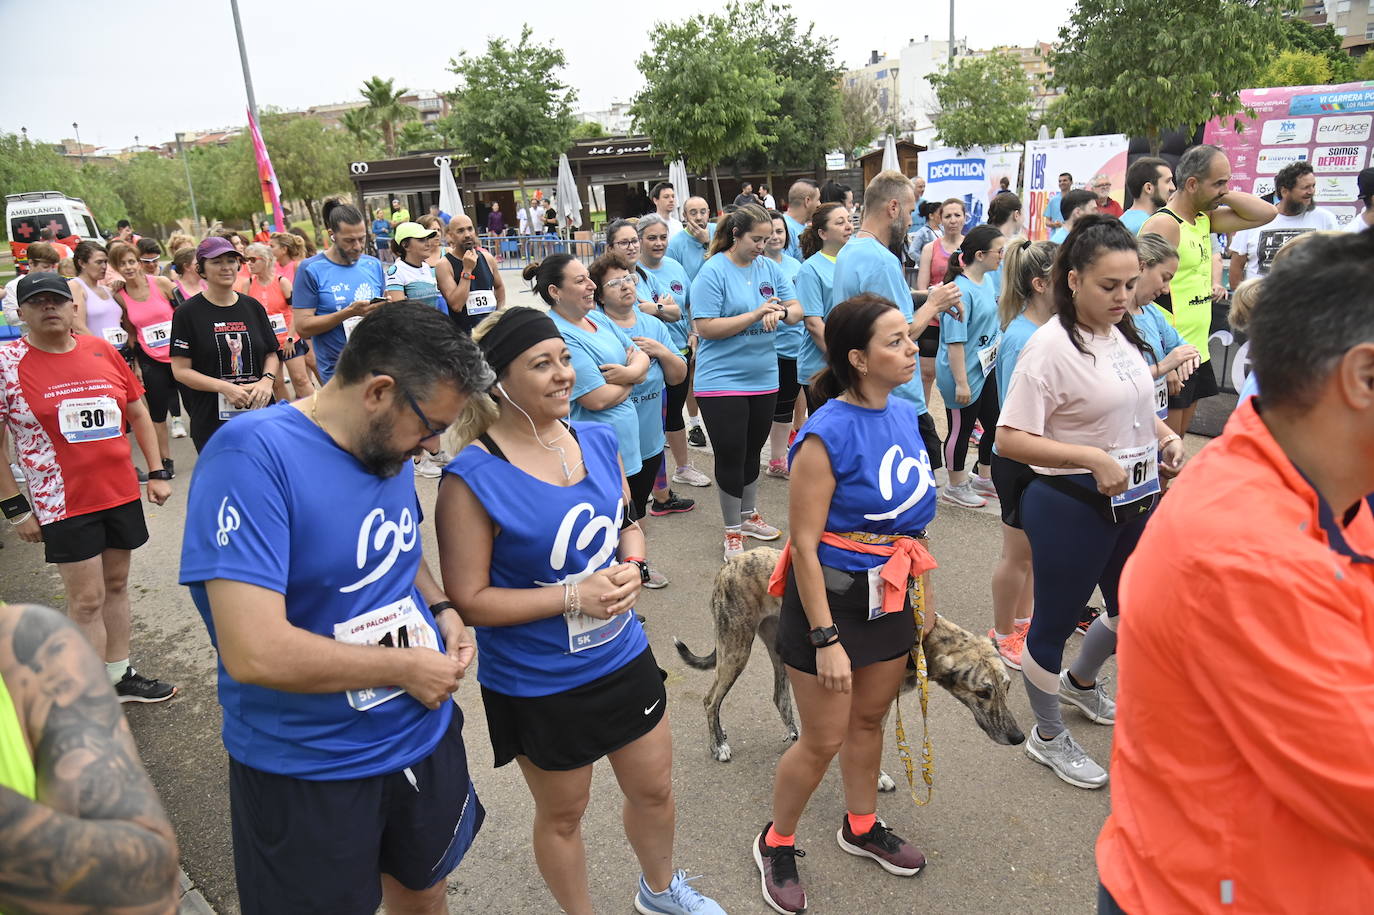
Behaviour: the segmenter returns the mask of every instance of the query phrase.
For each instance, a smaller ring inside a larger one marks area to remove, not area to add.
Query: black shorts
[[[1173,410],[1185,409],[1200,400],[1220,393],[1211,362],[1201,363],[1184,384],[1178,395],[1171,395],[1168,399],[1168,409]]]
[[[41,526],[46,562],[51,563],[73,563],[99,556],[107,549],[134,550],[146,543],[149,536],[139,498],[122,505],[68,518]]]
[[[264,772],[230,759],[230,804],[236,880],[243,915],[278,913],[374,913],[381,902],[380,873],[388,874],[410,890],[424,890],[443,880],[462,859],[486,816],[470,781],[462,735],[462,713],[455,704],[451,725],[429,756],[397,772],[358,779],[314,781]]]
[[[639,656],[617,670],[581,686],[547,696],[513,697],[482,687],[482,694],[496,767],[504,766],[518,756],[526,756],[536,767],[548,771],[569,771],[587,766],[649,733],[661,720],[666,710],[665,672],[658,667],[651,649],[646,648]]]
[[[932,417],[927,411],[919,415],[918,423],[919,433],[929,457],[932,470],[941,468],[943,464],[943,446]]]
[[[832,620],[838,629],[840,641],[854,669],[904,656],[911,651],[916,639],[915,622],[909,599],[905,599],[902,611],[885,615],[870,621],[868,617],[868,577],[866,572],[853,573],[822,566]],[[789,569],[776,638],[776,649],[786,665],[809,674],[816,674],[816,648],[809,643],[808,634],[811,628],[800,599],[793,572]]]
[[[919,354],[922,358],[931,359],[936,358],[939,349],[940,335],[940,327],[938,323],[927,326],[922,332],[917,340]]]
[[[1022,529],[1020,508],[1022,495],[1027,487],[1036,477],[1035,471],[1028,465],[1006,458],[994,451],[991,464],[991,478],[998,496],[1001,509],[1001,517],[1004,524],[1018,530]]]

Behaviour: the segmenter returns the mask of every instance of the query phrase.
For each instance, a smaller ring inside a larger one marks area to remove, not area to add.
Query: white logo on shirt
[[[399,522],[385,520],[385,511],[381,508],[375,508],[366,517],[361,525],[357,543],[356,564],[359,570],[365,569],[371,552],[385,550],[390,540],[390,550],[372,571],[354,583],[339,589],[342,594],[355,591],[383,577],[394,565],[400,553],[414,549],[418,539],[418,530],[409,508],[401,510]]]
[[[217,530],[215,538],[219,547],[229,546],[229,534],[239,529],[241,521],[239,513],[235,507],[228,505],[227,495],[222,501],[217,513]]]
[[[623,499],[617,502],[616,517],[598,516],[590,503],[580,502],[567,511],[559,527],[549,558],[550,567],[556,574],[563,571],[575,527],[584,513],[588,516],[586,525],[578,536],[575,546],[578,551],[586,550],[598,535],[602,537],[602,543],[595,553],[590,557],[582,570],[566,574],[554,582],[535,582],[541,585],[553,585],[578,582],[588,577],[603,566],[614,553],[618,543],[618,532],[624,509]]]
[[[880,494],[885,501],[891,501],[894,495],[894,475],[896,484],[906,485],[914,469],[918,474],[915,487],[900,505],[886,512],[863,515],[866,520],[877,521],[894,519],[921,500],[935,484],[928,454],[922,451],[919,458],[906,457],[900,445],[893,444],[886,452],[880,464],[878,484]]]

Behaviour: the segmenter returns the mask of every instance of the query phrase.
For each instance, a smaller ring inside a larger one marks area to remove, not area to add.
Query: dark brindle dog
[[[729,761],[732,753],[720,721],[721,703],[746,666],[756,634],[766,647],[774,668],[774,702],[783,721],[788,739],[796,739],[798,733],[784,667],[774,647],[781,599],[768,594],[767,584],[781,552],[771,548],[754,548],[724,564],[716,577],[711,599],[717,647],[706,658],[695,655],[681,640],[673,640],[681,657],[689,666],[703,670],[716,668],[716,680],[704,699],[710,752],[718,761]],[[990,639],[976,636],[941,616],[923,642],[930,678],[970,709],[977,724],[996,744],[1019,745],[1025,738],[1006,702],[1010,679]],[[903,693],[914,688],[917,682],[912,663],[902,686]],[[884,791],[895,787],[885,774],[879,781]]]

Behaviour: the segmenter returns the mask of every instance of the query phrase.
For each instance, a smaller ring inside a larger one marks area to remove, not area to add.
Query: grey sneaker
[[[1077,687],[1070,679],[1068,669],[1061,670],[1059,693],[1060,700],[1075,706],[1090,720],[1098,724],[1113,725],[1115,721],[1116,704],[1103,690],[1102,680],[1100,676],[1091,688],[1084,690]]]
[[[1097,789],[1108,783],[1108,773],[1092,759],[1076,742],[1067,729],[1051,740],[1045,740],[1039,735],[1038,726],[1033,728],[1025,743],[1026,753],[1032,759],[1052,769],[1060,779],[1074,786],[1086,789]]]
[[[711,479],[693,466],[689,464],[676,468],[672,475],[673,482],[696,487],[707,487],[711,485]]]
[[[942,491],[942,499],[948,503],[967,508],[980,508],[986,505],[987,501],[975,492],[971,483],[967,482],[958,486],[947,484]]]

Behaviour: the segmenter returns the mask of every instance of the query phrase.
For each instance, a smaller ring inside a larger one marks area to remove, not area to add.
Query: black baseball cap
[[[18,281],[16,289],[16,302],[21,305],[30,298],[41,293],[51,293],[59,295],[68,300],[73,298],[66,280],[56,273],[44,271],[28,273]]]

